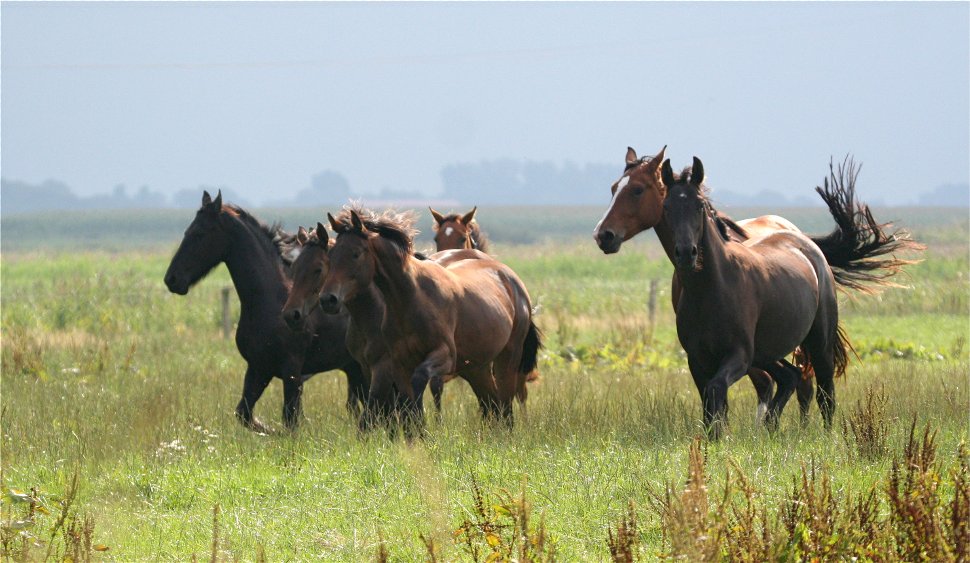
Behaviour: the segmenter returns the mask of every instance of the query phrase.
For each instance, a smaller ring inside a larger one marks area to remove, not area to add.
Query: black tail
[[[867,205],[855,202],[855,182],[860,168],[848,155],[836,171],[834,163],[830,162],[830,176],[824,180],[824,187],[816,187],[817,191],[826,203],[837,225],[836,229],[827,235],[810,237],[820,248],[833,272],[836,282],[841,286],[869,293],[877,292],[880,287],[899,286],[888,279],[897,273],[904,266],[916,261],[897,258],[892,253],[906,250],[911,251],[924,250],[924,246],[912,240],[907,232],[899,229],[887,235],[886,230],[892,226],[889,222],[881,224],[876,221]]]
[[[536,370],[538,362],[538,351],[542,348],[541,333],[533,321],[530,321],[529,328],[523,346],[522,355],[519,368],[519,372],[527,375],[531,374]]]

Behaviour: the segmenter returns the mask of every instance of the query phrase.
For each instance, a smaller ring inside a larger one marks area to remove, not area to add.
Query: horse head
[[[477,210],[477,206],[464,215],[452,214],[444,216],[432,208],[429,209],[435,221],[434,228],[436,234],[434,238],[437,251],[456,249],[476,249],[472,224]]]
[[[378,235],[369,230],[355,210],[350,210],[349,221],[344,219],[338,220],[328,213],[328,217],[333,229],[337,234],[336,240],[329,252],[329,268],[320,292],[319,301],[324,311],[331,314],[339,312],[341,305],[351,300],[364,288],[368,287],[373,281],[376,273],[377,265],[373,250],[370,245],[370,238]]]
[[[190,287],[199,281],[228,256],[230,236],[223,222],[223,203],[220,189],[214,201],[206,190],[203,195],[201,206],[192,222],[186,230],[179,247],[172,259],[164,278],[165,284],[171,292],[181,295],[187,294]]]
[[[663,162],[661,173],[663,183],[668,191],[668,195],[663,204],[664,217],[671,229],[674,243],[674,264],[678,271],[690,272],[700,270],[702,262],[701,245],[707,223],[714,213],[702,187],[704,180],[704,170],[700,159],[694,156],[692,168],[683,172],[679,177],[674,174],[669,159]]]
[[[612,186],[612,200],[608,209],[594,230],[593,236],[601,250],[607,254],[617,253],[622,243],[643,231],[654,227],[661,220],[665,195],[665,189],[660,177],[660,168],[664,157],[666,145],[653,157],[638,158],[634,148],[627,148],[625,172]]]
[[[300,251],[291,266],[293,284],[287,300],[282,309],[282,317],[291,329],[300,330],[313,309],[319,304],[319,295],[326,275],[329,269],[329,253],[330,239],[326,228],[318,222],[316,228],[308,232],[301,226],[297,234],[297,241],[300,246]]]

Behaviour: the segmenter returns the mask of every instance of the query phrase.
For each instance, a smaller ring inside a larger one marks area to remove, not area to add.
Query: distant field
[[[69,212],[19,215],[3,218],[0,245],[4,253],[28,250],[103,250],[116,251],[165,248],[175,244],[194,215],[194,211],[166,209],[137,211],[125,210]],[[480,209],[476,217],[495,242],[510,244],[533,244],[548,241],[589,240],[593,229],[605,210],[608,201],[601,207],[513,207]],[[945,208],[906,207],[876,209],[876,217],[920,232],[922,241],[938,244],[964,244],[970,235],[970,220],[967,209]],[[821,233],[832,228],[831,218],[824,208],[767,209],[763,208],[722,208],[737,219],[771,213],[780,214],[793,221],[806,232]],[[254,214],[268,223],[280,222],[286,230],[295,230],[299,225],[310,226],[319,221],[326,222],[326,213],[338,207],[301,209],[250,209]],[[419,214],[420,243],[431,244],[431,215],[423,208],[414,210]]]
[[[378,433],[362,441],[342,406],[346,385],[339,373],[320,374],[307,383],[304,424],[296,435],[257,436],[239,426],[231,414],[242,388],[243,363],[231,342],[221,338],[219,291],[232,282],[221,266],[183,298],[168,293],[161,280],[169,259],[194,211],[74,214],[4,218],[2,226],[2,430],[0,483],[9,493],[0,508],[0,551],[10,559],[25,552],[35,560],[76,546],[63,531],[73,521],[82,538],[87,514],[93,543],[109,548],[95,556],[108,560],[309,560],[368,561],[385,549],[391,560],[423,561],[431,548],[439,561],[484,560],[492,551],[514,555],[524,541],[537,561],[553,547],[560,561],[610,560],[607,539],[632,507],[637,524],[631,549],[646,561],[663,555],[764,560],[918,559],[908,538],[920,523],[894,519],[898,509],[889,493],[894,460],[915,475],[904,450],[911,426],[935,430],[934,457],[914,479],[927,486],[910,494],[935,495],[936,541],[948,542],[947,514],[969,475],[960,448],[970,435],[970,237],[966,210],[877,209],[876,217],[896,220],[930,246],[922,261],[899,280],[907,286],[875,297],[841,298],[844,323],[860,357],[837,384],[839,404],[834,431],[824,432],[814,404],[809,427],[800,429],[793,400],[775,437],[754,422],[755,397],[746,379],[731,388],[731,426],[723,442],[700,446],[706,462],[692,467],[704,475],[706,488],[686,487],[691,443],[701,434],[699,402],[676,338],[668,291],[671,268],[651,233],[642,234],[615,256],[602,256],[589,236],[602,208],[480,209],[479,219],[496,244],[495,253],[518,272],[540,306],[538,321],[547,338],[537,381],[512,433],[479,425],[475,397],[460,379],[446,386],[443,420],[429,422],[429,439],[408,446]],[[281,219],[288,229],[325,218],[325,211],[256,211],[266,221]],[[829,230],[824,209],[784,210],[783,214],[810,232]],[[261,419],[280,427],[281,386],[274,382],[256,408]],[[859,524],[860,499],[874,490],[871,527]],[[653,325],[648,321],[647,292],[652,279],[660,290]],[[52,534],[64,496],[73,499],[62,528]],[[31,499],[51,512],[26,518]],[[738,218],[762,213],[758,210],[735,210]],[[73,475],[79,476],[75,495],[69,496]]]

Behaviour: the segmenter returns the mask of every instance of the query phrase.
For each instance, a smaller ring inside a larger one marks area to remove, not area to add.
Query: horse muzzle
[[[595,231],[594,234],[594,239],[601,250],[606,254],[612,254],[619,251],[623,240],[622,236],[619,236],[611,230],[607,229]]]
[[[340,301],[336,295],[332,293],[323,293],[319,299],[320,305],[323,311],[328,314],[335,314],[339,313],[341,305]]]
[[[676,246],[674,250],[674,264],[676,269],[683,271],[694,271],[697,269],[698,261],[698,247],[695,245],[689,247],[685,246]]]
[[[294,331],[299,331],[304,327],[307,314],[306,316],[299,306],[298,308],[284,309],[282,313],[282,318],[290,329]]]
[[[164,279],[166,285],[170,292],[180,295],[187,295],[190,285],[173,274],[167,274]]]

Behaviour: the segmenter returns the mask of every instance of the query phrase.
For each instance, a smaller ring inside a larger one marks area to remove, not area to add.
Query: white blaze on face
[[[594,230],[594,238],[598,235],[602,223],[611,212],[619,195],[620,195],[622,191],[628,184],[630,180],[629,175],[625,175],[616,183],[616,189],[611,200],[611,203],[601,219],[597,224]]]
[[[447,227],[445,230],[445,235],[447,236],[451,236],[454,231],[453,227]]]

